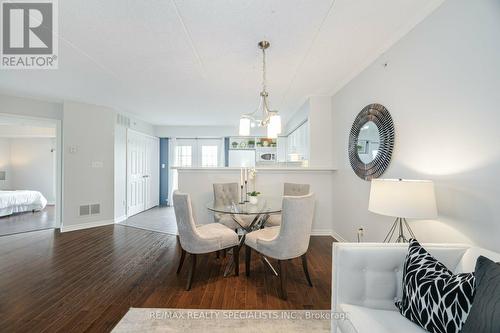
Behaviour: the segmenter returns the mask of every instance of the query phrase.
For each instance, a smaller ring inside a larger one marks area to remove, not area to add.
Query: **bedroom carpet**
[[[177,235],[177,228],[175,216],[174,209],[173,207],[155,207],[153,208],[133,216],[120,223],[120,224],[131,227],[174,235]]]
[[[56,224],[55,215],[55,206],[51,205],[47,205],[44,210],[33,213],[31,212],[13,214],[9,216],[0,217],[0,236],[32,231],[55,228]]]

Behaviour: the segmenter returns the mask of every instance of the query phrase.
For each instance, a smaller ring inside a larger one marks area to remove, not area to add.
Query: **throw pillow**
[[[411,239],[404,265],[403,280],[403,293],[401,301],[396,302],[397,307],[403,316],[430,332],[437,333],[454,333],[460,331],[469,313],[474,295],[474,286],[475,282],[474,273],[468,273],[454,274],[424,249],[415,239]]]
[[[461,332],[466,333],[475,333],[479,332],[490,333],[496,333],[500,332],[500,264],[494,262],[485,257],[480,256],[477,261],[475,266],[476,288],[476,292],[471,310],[463,328]]]

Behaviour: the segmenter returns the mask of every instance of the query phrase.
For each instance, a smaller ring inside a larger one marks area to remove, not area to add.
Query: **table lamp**
[[[395,242],[409,242],[404,233],[404,229],[406,228],[411,238],[415,238],[414,234],[406,220],[406,218],[424,219],[437,217],[437,209],[433,182],[426,180],[381,179],[372,179],[371,185],[368,210],[372,212],[383,215],[397,217],[393,224],[383,242],[390,242],[397,229],[399,234]]]

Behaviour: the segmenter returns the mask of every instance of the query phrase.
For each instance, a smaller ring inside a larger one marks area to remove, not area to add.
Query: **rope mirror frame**
[[[393,121],[389,111],[383,105],[375,103],[365,106],[359,113],[355,119],[350,132],[349,138],[348,153],[351,166],[356,175],[360,178],[367,181],[381,176],[390,164],[395,142],[395,131]],[[359,158],[357,145],[360,132],[362,127],[369,121],[375,123],[379,132],[380,143],[379,150],[374,160],[366,164]]]

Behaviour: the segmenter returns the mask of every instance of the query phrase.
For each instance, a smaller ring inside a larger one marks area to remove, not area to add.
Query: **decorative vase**
[[[256,196],[250,196],[249,199],[250,204],[256,205],[258,202],[258,197]]]

